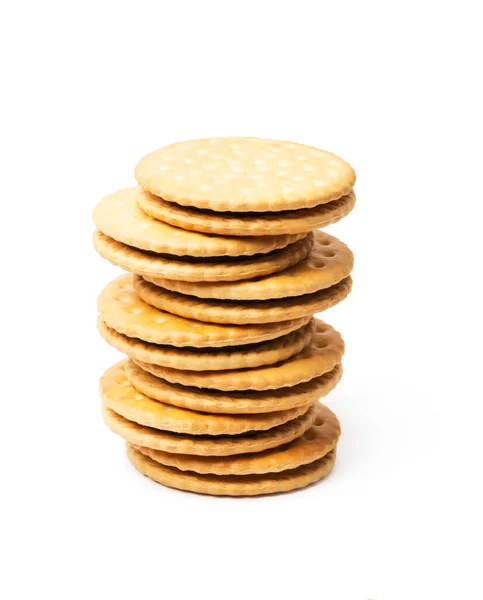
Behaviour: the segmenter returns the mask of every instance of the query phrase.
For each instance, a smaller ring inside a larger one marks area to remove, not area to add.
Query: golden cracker
[[[304,414],[290,421],[266,431],[258,431],[237,435],[194,435],[174,433],[143,426],[128,420],[107,407],[103,407],[103,417],[107,426],[115,433],[131,444],[168,452],[204,456],[230,456],[239,454],[256,453],[288,443],[302,435],[312,426],[316,416],[315,406],[311,406]]]
[[[324,311],[345,299],[352,289],[352,280],[350,276],[330,287],[311,294],[271,300],[253,300],[243,301],[207,299],[190,296],[171,291],[155,285],[139,276],[134,276],[133,285],[136,292],[145,302],[161,310],[166,310],[174,314],[193,319],[201,319],[205,322],[225,324],[248,324],[278,322],[288,319],[299,318]]]
[[[340,424],[335,415],[324,405],[316,403],[316,418],[311,428],[300,437],[285,445],[261,452],[227,457],[214,457],[172,453],[153,449],[148,447],[136,446],[138,450],[155,461],[165,466],[174,467],[182,471],[191,471],[201,474],[228,475],[247,475],[279,472],[297,468],[302,465],[311,463],[323,457],[335,447],[340,436]]]
[[[138,205],[146,214],[177,227],[189,230],[220,235],[257,236],[290,234],[307,232],[334,224],[351,212],[355,206],[356,198],[353,189],[349,194],[325,204],[321,204],[312,208],[295,210],[283,210],[279,212],[259,213],[241,213],[227,212],[223,213],[183,206],[162,199],[147,192],[137,197]]]
[[[278,412],[244,415],[228,415],[201,413],[181,408],[154,400],[137,391],[129,382],[125,374],[125,360],[110,367],[100,379],[100,391],[104,406],[112,410],[127,419],[148,427],[179,433],[186,433],[194,435],[237,435],[250,431],[267,430],[294,419],[308,411],[306,406]]]
[[[132,247],[117,241],[99,231],[94,231],[93,242],[95,248],[100,255],[111,263],[124,269],[148,277],[162,277],[186,282],[227,281],[237,281],[266,275],[285,269],[298,263],[307,257],[314,243],[313,235],[310,234],[280,250],[276,250],[268,254],[257,255],[245,260],[188,260],[176,259],[175,257],[149,253]]]
[[[257,391],[227,392],[172,384],[165,380],[157,377],[144,370],[131,360],[125,365],[125,373],[129,381],[138,391],[155,400],[196,411],[227,414],[247,414],[273,412],[311,405],[318,399],[326,395],[335,388],[342,376],[342,365],[338,364],[331,371],[309,381],[291,387],[287,387],[274,390]]]
[[[332,450],[319,460],[292,470],[258,475],[229,475],[225,476],[213,475],[202,475],[190,472],[184,472],[172,467],[163,466],[135,449],[132,445],[127,444],[127,456],[136,469],[151,479],[168,487],[203,494],[223,496],[251,496],[292,491],[304,487],[321,479],[331,471],[335,463],[336,451]]]
[[[322,289],[326,289],[336,284],[349,276],[353,267],[353,255],[349,248],[338,239],[318,230],[315,234],[315,243],[308,257],[296,265],[286,269],[281,272],[251,280],[234,282],[207,282],[191,283],[147,276],[143,277],[158,286],[176,292],[201,298],[208,298],[238,300],[264,300],[291,297],[314,293]]]
[[[101,320],[109,327],[126,336],[139,339],[154,344],[163,344],[181,347],[212,348],[250,344],[280,337],[302,327],[309,321],[308,317],[275,323],[252,325],[235,325],[231,326],[205,323],[170,314],[159,310],[146,303],[134,292],[131,275],[122,275],[106,286],[98,298],[98,309]]]
[[[289,387],[303,383],[327,373],[340,363],[344,352],[344,343],[339,333],[322,321],[315,319],[315,330],[310,344],[302,351],[289,359],[273,365],[241,370],[198,372],[172,369],[139,361],[135,361],[141,368],[158,377],[173,383],[189,386],[227,391],[255,390],[260,391]]]
[[[240,237],[213,235],[184,230],[153,218],[142,211],[136,201],[136,196],[143,192],[137,188],[127,188],[104,197],[94,209],[93,217],[97,229],[117,241],[141,250],[157,253],[165,253],[169,255],[199,257],[216,257],[227,256],[236,257],[267,253],[283,248],[299,239],[303,234],[258,237]]]
[[[195,140],[170,145],[153,152],[141,159],[135,170],[136,179],[143,189],[166,200],[182,205],[217,211],[252,212],[290,210],[308,208],[329,202],[349,193],[355,182],[355,173],[347,163],[336,155],[320,149],[285,141],[254,138],[233,137]]]
[[[310,322],[299,329],[281,337],[256,344],[238,347],[218,348],[178,348],[171,346],[152,344],[136,338],[131,338],[117,332],[98,319],[98,328],[103,338],[111,345],[131,358],[171,368],[197,371],[212,370],[222,370],[251,368],[264,365],[273,364],[286,359],[299,352],[310,343],[312,335],[312,323]]]

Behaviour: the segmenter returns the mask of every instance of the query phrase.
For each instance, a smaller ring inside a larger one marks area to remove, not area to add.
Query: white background
[[[7,2],[2,5],[0,41],[2,62],[1,126],[2,362],[1,434],[2,454],[2,599],[149,598],[318,598],[330,600],[482,598],[481,569],[482,352],[481,289],[482,148],[481,7],[478,2],[262,2],[172,2]],[[326,148],[343,156],[356,168],[358,204],[351,216],[330,229],[353,248],[356,259],[353,295],[324,316],[346,339],[345,378],[326,401],[342,419],[343,431],[336,469],[326,481],[298,493],[255,499],[217,499],[166,489],[137,474],[125,458],[123,443],[102,424],[97,387],[99,375],[119,356],[99,338],[94,324],[97,292],[118,272],[91,250],[91,209],[103,195],[134,183],[133,169],[139,158],[153,149],[178,140],[219,135],[248,135],[287,139]]]

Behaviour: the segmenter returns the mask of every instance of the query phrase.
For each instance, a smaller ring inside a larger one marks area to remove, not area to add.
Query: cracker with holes
[[[238,347],[220,348],[205,347],[201,348],[179,347],[148,343],[136,338],[130,338],[107,326],[104,321],[98,319],[98,328],[103,338],[111,345],[131,358],[171,368],[198,371],[209,369],[225,370],[249,368],[276,363],[286,359],[299,352],[310,343],[312,335],[312,322],[288,334],[273,340]]]
[[[199,298],[211,298],[227,300],[266,300],[300,296],[314,293],[320,290],[326,290],[349,276],[353,267],[353,254],[347,246],[335,237],[318,230],[315,234],[315,243],[308,257],[296,265],[276,274],[260,277],[250,280],[233,283],[217,282],[208,283],[204,282],[194,283],[157,278],[145,277],[148,281],[160,287],[187,295],[195,296]]]
[[[99,254],[114,264],[135,273],[188,281],[230,281],[256,277],[282,270],[297,263],[307,256],[313,244],[312,234],[302,233],[267,236],[233,237],[207,234],[184,230],[152,218],[143,212],[136,203],[138,188],[129,188],[107,196],[101,200],[94,210],[94,221],[97,228],[93,238],[94,245]]]
[[[269,413],[227,415],[202,413],[178,407],[152,399],[137,391],[129,382],[125,374],[125,362],[115,365],[106,371],[100,382],[100,390],[104,406],[112,410],[126,419],[148,427],[179,433],[186,433],[194,435],[234,435],[252,431],[268,430],[296,418],[310,410],[307,406]]]
[[[237,455],[235,460],[230,457],[217,457],[172,453],[141,446],[136,446],[137,450],[159,463],[166,466],[174,467],[182,471],[191,471],[202,474],[229,475],[247,475],[279,472],[297,468],[302,465],[311,463],[321,458],[336,447],[340,434],[340,425],[335,415],[324,405],[318,403],[314,408],[316,416],[312,427],[298,438],[283,446],[261,452]]]
[[[284,210],[277,212],[252,212],[248,213],[224,212],[218,212],[193,208],[166,201],[147,192],[138,193],[137,201],[140,208],[147,214],[166,223],[189,230],[220,235],[251,236],[267,236],[302,233],[310,231],[333,224],[349,214],[355,206],[356,196],[352,189],[348,194],[330,202],[310,208],[295,210]]]
[[[112,431],[131,444],[171,453],[204,456],[231,456],[241,454],[254,453],[277,447],[295,440],[309,430],[316,418],[316,409],[313,404],[306,412],[294,419],[265,431],[252,431],[247,433],[235,435],[215,435],[180,433],[167,431],[141,425],[124,417],[103,405],[103,417],[106,424]]]
[[[303,406],[310,406],[317,400],[326,395],[335,388],[342,376],[342,367],[340,363],[330,371],[309,381],[292,386],[270,390],[254,391],[220,391],[212,389],[191,387],[172,383],[153,375],[139,366],[131,360],[125,364],[125,373],[128,380],[138,391],[151,398],[162,402],[197,411],[211,413],[234,414],[249,414],[267,412],[275,412]]]
[[[339,333],[330,326],[315,318],[314,332],[310,343],[305,349],[288,359],[275,364],[250,369],[215,371],[190,371],[174,369],[146,363],[139,361],[135,361],[140,367],[155,376],[173,383],[189,386],[226,391],[241,391],[250,390],[263,391],[295,386],[321,376],[335,368],[341,361],[344,351],[344,343]]]
[[[99,231],[95,231],[93,238],[94,247],[100,255],[114,265],[137,274],[149,277],[166,277],[172,280],[195,282],[204,281],[237,281],[261,276],[279,271],[296,264],[308,256],[314,242],[312,233],[280,250],[273,251],[267,254],[258,254],[248,259],[244,257],[232,259],[220,257],[216,259],[199,259],[185,256],[178,258],[171,255],[153,253],[138,249],[119,242]]]
[[[181,205],[216,211],[251,212],[293,210],[312,207],[335,200],[349,193],[355,182],[355,172],[345,161],[330,152],[291,142],[253,138],[240,138],[233,137],[195,140],[170,145],[153,152],[141,159],[135,170],[136,179],[143,189],[165,200]]]
[[[199,298],[171,291],[153,284],[139,276],[134,276],[133,283],[136,293],[147,303],[155,307],[187,318],[198,319],[208,322],[224,324],[249,324],[279,322],[288,319],[300,318],[324,311],[345,299],[352,289],[352,280],[350,276],[327,288],[308,294],[286,298],[262,300],[220,300],[212,298]]]
[[[275,339],[298,329],[309,322],[309,316],[277,323],[244,326],[236,325],[231,326],[205,323],[200,321],[177,316],[165,311],[161,311],[146,303],[134,292],[131,275],[123,275],[110,283],[101,293],[98,299],[99,319],[106,325],[105,332],[109,328],[124,336],[123,343],[139,349],[139,340],[153,344],[182,347],[213,348],[245,345]]]
[[[226,256],[230,257],[251,256],[258,254],[265,254],[285,247],[303,237],[303,234],[245,237],[215,236],[181,229],[150,217],[139,208],[136,202],[138,188],[128,188],[106,196],[98,203],[93,214],[94,222],[98,230],[113,239],[135,248],[154,253],[201,258]]]
[[[138,450],[132,444],[127,444],[127,456],[136,469],[151,479],[166,486],[202,494],[222,496],[255,496],[276,493],[287,492],[305,487],[318,481],[329,474],[335,463],[336,449],[332,450],[320,459],[305,465],[292,469],[279,472],[253,475],[230,475],[226,476],[212,475],[203,475],[166,466],[150,458]]]

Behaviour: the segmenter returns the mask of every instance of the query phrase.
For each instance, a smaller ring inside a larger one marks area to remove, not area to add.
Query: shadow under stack
[[[313,316],[342,301],[351,291],[352,252],[340,240],[319,230],[347,215],[355,205],[353,168],[335,154],[294,143],[254,138],[214,138],[173,144],[143,157],[135,169],[138,186],[107,195],[94,210],[94,245],[102,257],[129,272],[108,284],[98,299],[98,329],[105,340],[128,357],[103,374],[100,384],[104,419],[109,428],[126,440],[128,458],[141,473],[166,486],[205,494],[245,496],[288,491],[311,484],[328,474],[334,465],[340,430],[338,419],[319,399],[333,390],[342,376],[343,339],[331,326]]]

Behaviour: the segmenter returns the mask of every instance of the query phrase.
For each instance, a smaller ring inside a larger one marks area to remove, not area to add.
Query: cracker
[[[231,326],[205,323],[180,317],[157,309],[144,302],[133,290],[131,275],[122,275],[107,285],[101,293],[98,300],[98,309],[100,318],[107,326],[124,335],[155,344],[164,344],[181,347],[210,347],[235,346],[255,343],[280,337],[302,327],[309,321],[308,317],[275,323],[252,325],[235,325]]]
[[[307,411],[308,407],[300,407],[288,410],[268,413],[245,415],[226,415],[202,413],[180,408],[151,399],[137,391],[129,382],[125,374],[125,367],[126,361],[121,361],[106,371],[100,382],[100,390],[104,405],[129,420],[152,428],[181,433],[186,433],[194,435],[235,435],[256,430],[268,430],[298,417]]]
[[[152,449],[148,447],[137,446],[136,449],[162,465],[174,467],[182,471],[191,471],[201,474],[228,475],[247,475],[279,472],[297,468],[302,465],[311,463],[323,457],[336,446],[340,435],[340,424],[335,415],[324,405],[317,403],[316,408],[316,418],[311,428],[304,434],[288,444],[258,453],[243,454],[232,457],[215,457],[173,453]]]
[[[308,257],[301,262],[281,272],[247,281],[239,281],[235,283],[219,282],[207,282],[191,283],[147,276],[144,278],[156,285],[176,292],[201,298],[210,298],[236,300],[264,300],[299,296],[316,292],[322,289],[326,289],[348,277],[353,267],[353,255],[349,248],[338,239],[318,230],[315,234],[315,243]]]
[[[288,319],[299,318],[324,311],[345,299],[352,289],[352,280],[350,276],[330,287],[311,294],[272,300],[251,300],[245,301],[206,299],[173,292],[155,285],[136,275],[133,280],[133,285],[136,292],[145,302],[161,310],[167,310],[172,313],[188,318],[223,324],[248,324],[278,322]]]
[[[136,469],[151,479],[168,487],[203,494],[223,496],[251,496],[292,491],[306,486],[319,480],[328,474],[334,466],[336,454],[335,449],[331,451],[315,462],[286,471],[257,475],[230,475],[226,476],[212,475],[202,475],[190,472],[184,472],[172,467],[163,466],[135,449],[132,445],[127,444],[127,456]]]
[[[329,202],[349,193],[355,183],[355,174],[351,166],[334,154],[311,147],[286,141],[233,137],[195,140],[170,145],[153,152],[141,159],[135,170],[136,179],[142,188],[165,200],[188,206],[217,211],[251,212],[291,210],[311,207]]]
[[[329,372],[321,376],[295,386],[263,391],[221,392],[216,390],[202,389],[170,383],[147,372],[130,360],[125,367],[125,373],[131,384],[140,392],[153,399],[196,411],[227,414],[247,414],[273,412],[303,406],[310,406],[318,399],[326,395],[335,388],[342,376],[342,365],[338,364]]]
[[[280,250],[276,250],[268,254],[257,255],[245,260],[226,259],[210,260],[206,259],[202,260],[179,260],[171,256],[149,253],[132,247],[117,241],[97,230],[93,237],[94,246],[100,255],[111,263],[124,269],[144,276],[161,277],[187,282],[214,281],[235,281],[267,275],[285,269],[298,263],[307,257],[314,243],[313,235],[309,234],[304,238]]]
[[[215,236],[181,229],[160,221],[149,216],[140,209],[136,201],[136,196],[143,191],[136,187],[124,189],[106,196],[100,201],[94,210],[93,218],[97,229],[113,239],[138,249],[156,253],[165,253],[169,255],[198,257],[247,256],[266,253],[283,248],[299,239],[303,234],[273,236],[231,237],[219,235]]]
[[[140,367],[154,375],[172,383],[224,391],[234,391],[253,390],[262,391],[294,386],[320,376],[332,370],[336,365],[340,363],[344,352],[344,343],[339,333],[330,326],[315,318],[315,329],[311,343],[301,352],[291,358],[274,365],[259,367],[251,369],[224,371],[210,371],[198,372],[172,369],[138,361],[135,361]]]
[[[356,197],[353,189],[349,194],[325,204],[321,204],[312,208],[295,210],[284,210],[279,212],[259,213],[223,213],[183,206],[162,199],[147,192],[137,197],[138,204],[146,214],[170,224],[188,230],[221,235],[255,236],[275,235],[301,233],[321,228],[337,222],[351,212],[355,205]]]
[[[311,322],[297,330],[284,336],[268,341],[232,348],[178,348],[171,346],[151,344],[142,340],[125,336],[108,327],[103,321],[99,319],[98,328],[103,338],[111,345],[131,358],[171,368],[197,371],[210,370],[220,370],[250,368],[264,365],[273,364],[286,359],[299,352],[310,343],[312,335],[312,326]]]
[[[315,405],[302,415],[290,421],[266,431],[257,431],[233,436],[227,435],[194,435],[174,433],[143,426],[128,420],[107,407],[103,407],[103,417],[106,424],[113,432],[132,444],[168,452],[204,456],[227,456],[259,452],[288,443],[305,433],[312,425],[316,416]]]

